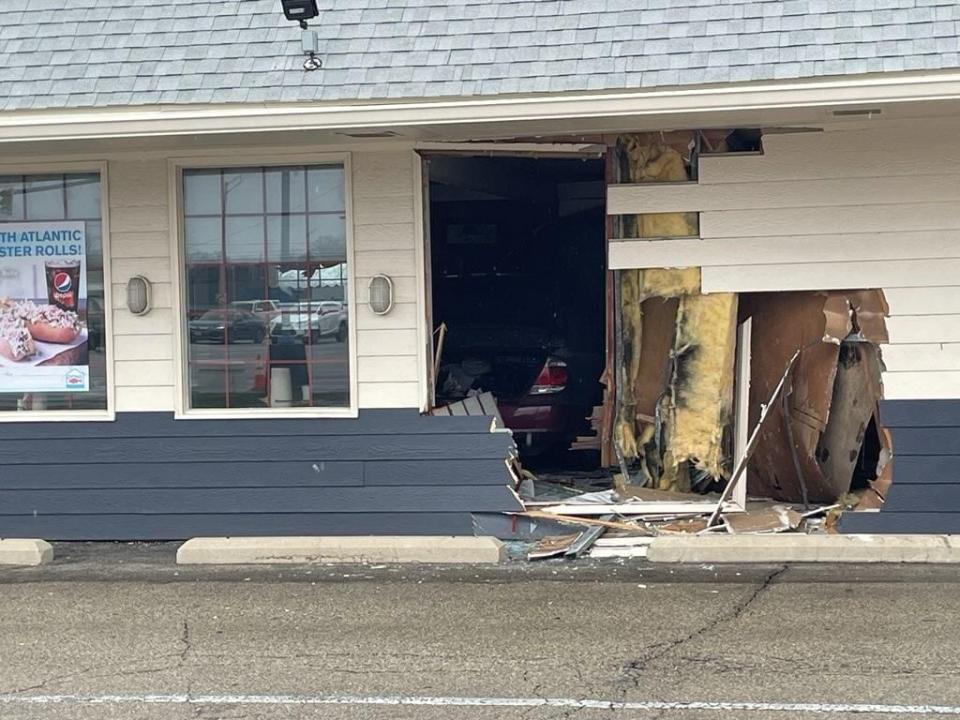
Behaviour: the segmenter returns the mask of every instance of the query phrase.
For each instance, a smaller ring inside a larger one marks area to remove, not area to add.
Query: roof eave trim
[[[502,123],[535,120],[570,119],[705,113],[828,106],[859,106],[871,104],[960,99],[960,71],[923,74],[908,73],[824,80],[728,85],[716,87],[633,92],[560,94],[519,97],[467,98],[391,103],[169,106],[153,108],[141,106],[95,109],[74,109],[0,113],[0,142],[159,136],[295,130],[335,130],[439,126],[463,123]]]

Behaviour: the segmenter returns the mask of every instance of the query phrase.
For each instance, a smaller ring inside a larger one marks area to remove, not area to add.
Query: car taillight
[[[565,389],[568,379],[567,364],[560,360],[548,359],[544,365],[531,388],[530,393],[534,395],[556,393]]]

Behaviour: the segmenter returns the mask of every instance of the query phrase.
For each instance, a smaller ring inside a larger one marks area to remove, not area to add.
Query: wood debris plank
[[[710,514],[717,505],[713,502],[672,502],[651,501],[647,502],[603,503],[560,503],[539,507],[540,511],[549,514],[576,516],[601,516],[610,514],[624,516],[652,516],[695,515]]]
[[[546,519],[566,524],[587,525],[600,525],[608,528],[633,532],[643,532],[644,529],[628,522],[608,521],[601,520],[594,518],[567,516],[553,514],[536,510],[508,513],[507,514],[538,519]]]
[[[632,558],[637,557],[642,558],[647,557],[649,548],[646,546],[594,546],[589,553],[589,557],[594,558]]]

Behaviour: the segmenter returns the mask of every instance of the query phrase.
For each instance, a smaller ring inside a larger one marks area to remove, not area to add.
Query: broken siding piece
[[[751,422],[756,423],[761,407],[780,375],[789,352],[800,353],[785,389],[785,398],[771,410],[775,418],[764,426],[758,447],[751,461],[750,494],[790,502],[832,502],[849,491],[860,449],[870,433],[881,432],[877,407],[882,394],[880,354],[877,344],[886,341],[885,314],[887,305],[880,290],[857,291],[801,292],[741,296],[742,316],[753,318],[751,397]],[[880,438],[872,438],[869,446],[880,448]]]
[[[674,516],[710,514],[714,509],[717,503],[711,501],[671,502],[651,501],[653,502],[635,502],[600,504],[576,504],[570,503],[541,507],[539,511],[552,515],[583,516],[603,516],[609,514],[624,516]]]

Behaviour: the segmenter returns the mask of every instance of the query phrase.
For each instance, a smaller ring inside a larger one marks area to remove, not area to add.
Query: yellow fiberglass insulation
[[[664,410],[667,417],[663,472],[658,484],[661,489],[689,491],[689,475],[686,471],[685,462],[717,479],[725,475],[723,436],[732,414],[737,305],[737,295],[730,293],[684,295],[681,299],[674,353],[674,374]]]
[[[625,270],[620,272],[621,339],[623,350],[620,381],[622,390],[615,427],[615,440],[624,457],[629,459],[646,457],[648,451],[643,447],[653,438],[654,424],[637,419],[637,401],[644,334],[644,324],[643,301],[652,298],[682,297],[700,291],[700,268],[667,268],[663,269]],[[651,464],[658,468],[662,462],[657,458]]]
[[[626,161],[624,182],[641,183],[673,182],[690,180],[683,156],[674,148],[665,143],[659,133],[643,133],[634,135],[621,136],[619,149]],[[642,214],[631,217],[630,221],[637,224],[629,235],[642,238],[675,237],[692,237],[698,235],[698,213],[681,213],[668,213]]]
[[[639,295],[641,300],[650,297],[677,297],[687,295],[698,294],[700,290],[701,275],[699,267],[690,267],[688,268],[653,268],[640,271],[642,274]]]
[[[615,441],[623,455],[628,458],[637,457],[639,452],[634,423],[635,406],[635,388],[640,366],[643,318],[641,307],[642,298],[641,294],[642,270],[625,270],[620,273],[621,337],[624,361],[621,366],[620,384],[623,389],[622,400],[618,409],[615,430]]]

